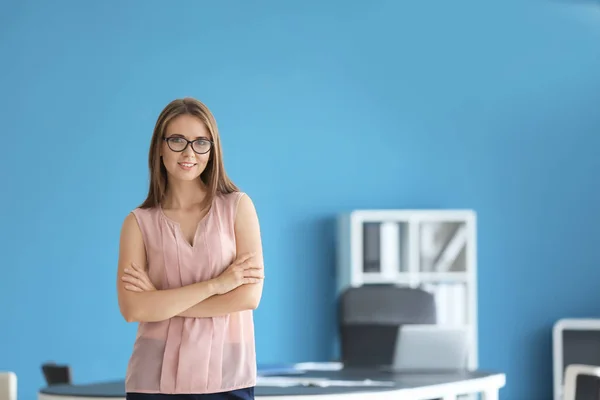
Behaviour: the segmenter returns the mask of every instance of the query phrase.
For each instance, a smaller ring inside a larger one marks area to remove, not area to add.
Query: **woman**
[[[120,311],[127,322],[139,322],[138,332],[126,374],[126,390],[128,400],[141,400],[187,396],[190,400],[211,399],[253,399],[256,374],[256,361],[252,310],[258,306],[262,293],[263,271],[261,242],[257,214],[250,198],[238,190],[225,174],[218,130],[214,117],[205,105],[194,99],[186,98],[173,101],[162,111],[155,126],[149,153],[150,183],[147,199],[125,218],[121,231],[117,286]]]

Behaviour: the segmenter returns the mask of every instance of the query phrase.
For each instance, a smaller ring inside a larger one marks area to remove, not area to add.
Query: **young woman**
[[[139,322],[138,332],[126,373],[126,391],[128,400],[169,399],[174,396],[191,400],[210,399],[253,399],[256,374],[256,360],[252,310],[257,308],[261,297],[263,280],[262,249],[258,219],[252,201],[229,180],[224,169],[218,129],[214,117],[205,105],[195,99],[186,98],[172,101],[159,115],[151,141],[149,154],[150,184],[147,199],[125,218],[121,231],[117,286],[120,311],[127,322]]]

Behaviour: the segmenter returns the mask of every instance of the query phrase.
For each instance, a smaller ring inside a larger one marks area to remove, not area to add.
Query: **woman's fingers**
[[[140,279],[130,276],[126,275],[122,277],[123,282],[127,282],[137,286],[141,286],[142,285],[142,281]]]
[[[141,272],[127,268],[124,269],[125,274],[127,274],[139,279],[147,283],[151,283],[148,274],[144,271]]]
[[[122,277],[123,281],[135,286],[138,288],[142,290],[148,290],[150,289],[147,284],[147,283],[142,280],[131,276],[126,275]]]
[[[143,290],[134,285],[128,285],[130,284],[126,285],[125,284],[125,289],[131,291],[138,292],[142,292]]]
[[[142,267],[137,264],[133,262],[132,261],[131,265],[134,270],[141,272],[145,271],[144,270]]]
[[[240,265],[244,268],[242,269],[251,269],[256,268],[260,269],[264,267],[258,263],[256,259],[257,258],[252,257],[247,259]]]
[[[262,268],[251,268],[253,269],[248,269],[244,271],[244,277],[251,278],[265,279],[264,278],[264,269]]]
[[[125,268],[124,271],[125,274],[128,274],[134,277],[139,278],[140,278],[141,275],[137,270],[133,269]]]
[[[250,252],[242,255],[238,258],[236,259],[234,263],[238,265],[246,263],[246,262],[254,256],[254,252]]]
[[[259,283],[264,279],[257,278],[246,277],[243,281],[244,284],[252,284]]]

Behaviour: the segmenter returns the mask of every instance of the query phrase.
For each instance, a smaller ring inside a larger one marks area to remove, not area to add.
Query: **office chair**
[[[571,364],[566,367],[565,372],[564,395],[563,400],[596,400],[600,398],[600,366],[585,365],[577,364]]]
[[[352,287],[343,292],[340,298],[339,311],[339,324],[341,343],[341,361],[345,367],[375,367],[392,365],[398,332],[402,325],[409,324],[436,324],[436,307],[434,295],[420,288],[403,287],[392,284],[370,285],[358,287]]]
[[[71,371],[70,366],[66,365],[59,365],[50,362],[42,365],[42,371],[46,382],[48,386],[56,385],[61,384],[72,384]]]
[[[577,319],[565,318],[557,321],[554,325],[552,334],[553,344],[553,360],[554,400],[600,400],[600,319],[590,318],[583,318]]]

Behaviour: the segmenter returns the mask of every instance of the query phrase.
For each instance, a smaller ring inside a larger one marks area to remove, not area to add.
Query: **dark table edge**
[[[72,387],[96,385],[115,384],[123,382],[122,378],[117,380],[98,381],[93,383],[71,384],[63,384],[50,386],[46,386],[38,390],[38,394],[57,397],[95,398],[111,398],[109,399],[125,398],[126,393],[121,394],[116,396],[112,395],[107,395],[97,394],[93,395],[81,394],[55,393],[53,392],[53,388],[66,387]],[[364,388],[356,391],[353,393],[362,393],[387,392],[401,390],[401,388],[395,387],[378,387],[374,386],[367,389]],[[469,378],[464,380],[483,379],[498,376],[505,376],[505,372],[493,371],[481,371],[480,369],[481,376]],[[269,397],[271,396],[275,397],[279,395],[266,395],[256,394],[259,396]],[[339,395],[343,393],[335,393]]]

